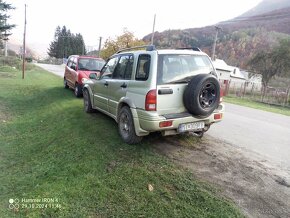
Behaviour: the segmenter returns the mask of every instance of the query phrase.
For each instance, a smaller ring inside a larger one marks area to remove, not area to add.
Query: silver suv
[[[142,47],[121,50],[109,58],[101,71],[100,76],[96,77],[96,74],[91,74],[90,79],[84,85],[83,90],[85,111],[89,113],[96,109],[112,117],[118,124],[119,134],[126,143],[131,144],[139,143],[143,137],[152,132],[160,131],[163,136],[185,133],[193,133],[201,138],[204,132],[208,130],[211,124],[221,121],[223,117],[224,110],[224,106],[221,102],[220,91],[220,87],[215,69],[209,57],[197,48],[190,49],[186,48],[170,50],[156,50],[152,44],[148,46],[144,46],[146,50],[135,50]]]

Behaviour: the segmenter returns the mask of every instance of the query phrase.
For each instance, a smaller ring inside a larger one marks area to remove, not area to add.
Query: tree
[[[59,25],[56,29],[54,36],[54,40],[50,43],[48,50],[48,54],[50,57],[61,58],[66,58],[69,56],[74,54],[77,55],[86,54],[85,45],[82,35],[79,33],[75,34],[71,33],[71,31],[64,26],[61,28]]]
[[[116,37],[116,39],[112,39],[110,38],[105,41],[104,48],[101,52],[101,54],[102,58],[106,59],[121,49],[125,48],[129,48],[131,47],[145,45],[145,42],[142,40],[137,39],[132,32],[130,32],[126,29],[124,29],[122,35]]]
[[[1,0],[0,1],[0,44],[2,44],[2,40],[8,40],[8,36],[12,35],[9,32],[11,29],[15,27],[15,25],[8,24],[7,21],[10,17],[7,13],[8,11],[14,9],[11,4],[9,4]]]
[[[289,63],[290,57],[290,39],[286,39],[279,42],[281,43],[271,51],[267,51],[263,50],[258,52],[248,63],[251,68],[256,72],[260,73],[262,76],[263,92],[262,101],[263,101],[268,84],[271,79],[276,76],[281,76],[290,75],[290,61]]]

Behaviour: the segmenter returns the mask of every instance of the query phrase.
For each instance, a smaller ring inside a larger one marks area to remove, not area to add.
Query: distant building
[[[230,66],[226,64],[226,62],[220,59],[216,59],[213,63],[214,67],[215,67],[218,74],[221,86],[225,94],[227,94],[230,88],[234,90],[244,88],[244,90],[253,89],[254,86],[256,90],[260,90],[262,86],[262,76],[260,75],[254,75],[249,78],[250,73],[246,71],[241,70],[237,67]]]

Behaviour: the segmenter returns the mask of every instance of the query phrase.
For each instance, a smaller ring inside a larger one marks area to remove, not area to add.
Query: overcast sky
[[[79,1],[65,0],[5,0],[17,8],[10,13],[11,17],[9,23],[18,25],[12,32],[13,34],[12,38],[22,41],[24,24],[24,4],[27,4],[27,42],[30,44],[42,44],[47,45],[52,41],[56,27],[64,25],[74,33],[81,33],[87,46],[97,46],[100,35],[105,39],[109,37],[114,37],[121,34],[124,28],[126,28],[140,38],[152,32],[154,14],[156,14],[156,23],[155,30],[160,32],[169,29],[181,29],[199,27],[215,24],[219,22],[233,18],[240,15],[260,3],[263,0],[203,0],[199,1],[195,0],[184,0],[166,1],[148,0],[144,1],[132,0],[112,0],[108,1],[92,0],[83,0]]]

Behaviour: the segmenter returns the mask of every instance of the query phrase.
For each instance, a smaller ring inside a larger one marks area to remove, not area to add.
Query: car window
[[[103,66],[105,62],[101,60],[90,58],[80,58],[78,62],[78,68],[79,70],[88,71],[100,71]]]
[[[133,69],[133,55],[125,55],[121,56],[117,65],[114,71],[112,78],[115,79],[131,79],[131,77]]]
[[[158,55],[158,75],[157,80],[158,84],[162,84],[171,83],[171,82],[184,80],[186,82],[188,78],[198,74],[206,74],[211,72],[214,70],[212,65],[208,57],[204,55],[193,55],[174,54],[170,55]]]
[[[70,69],[71,68],[73,61],[73,57],[70,57],[67,63],[67,65]]]
[[[150,68],[151,59],[150,55],[145,54],[141,54],[138,59],[137,68],[135,79],[138,80],[143,80],[143,81],[147,80],[149,76]]]
[[[101,71],[101,73],[102,77],[100,78],[111,78],[114,71],[118,62],[119,56],[115,57],[114,57],[109,60],[108,61],[104,66]]]
[[[71,68],[76,69],[77,63],[77,58],[73,57],[72,62]]]

